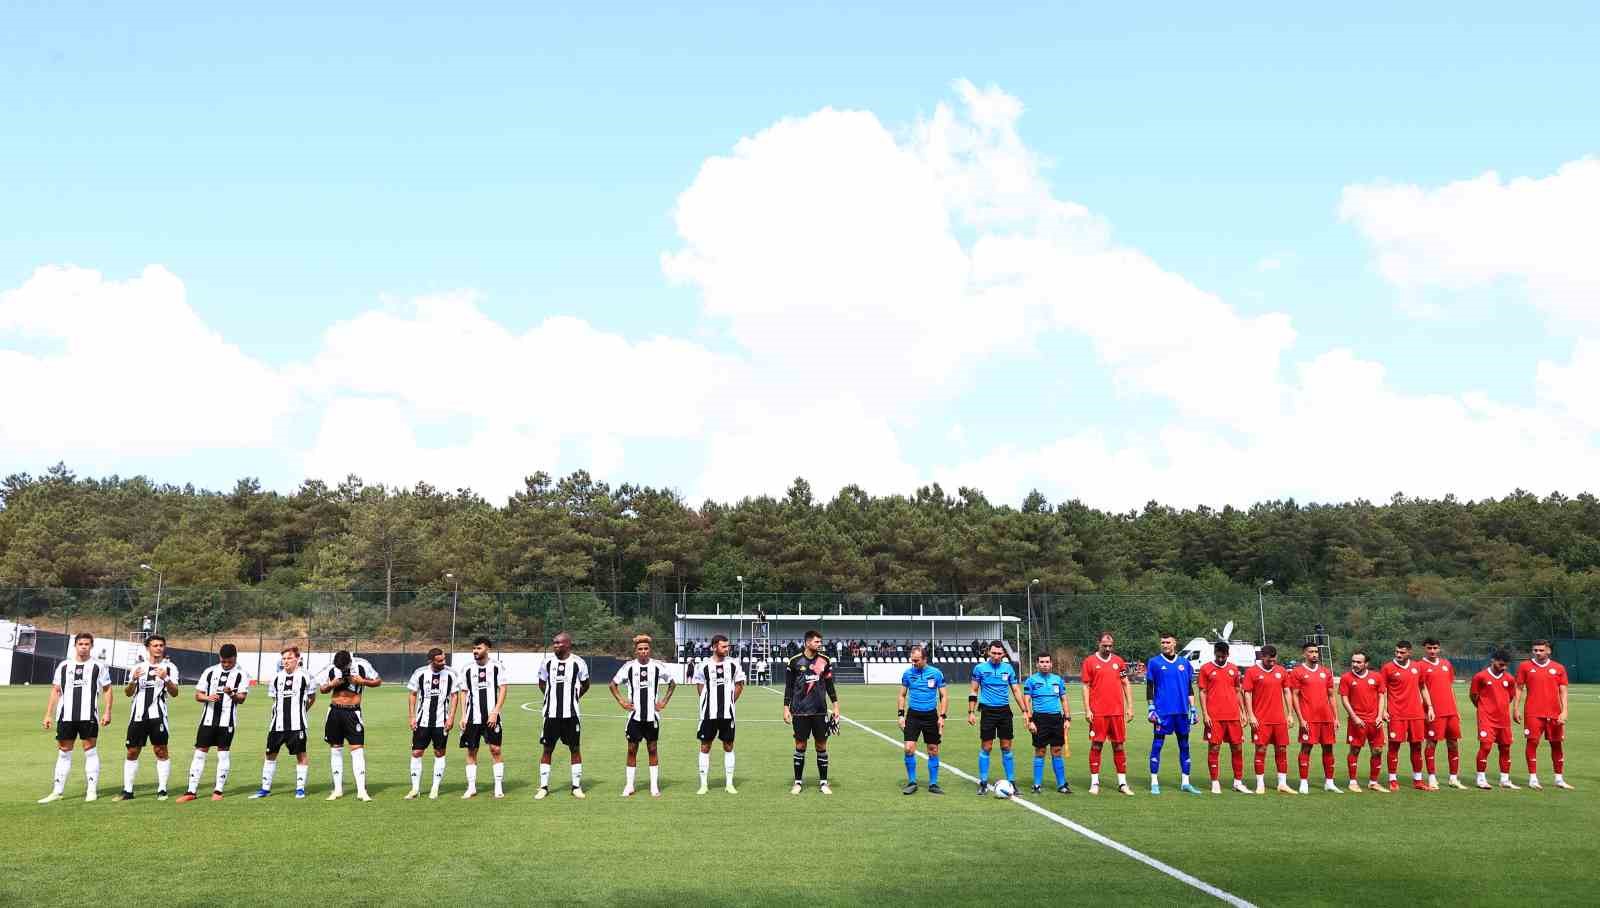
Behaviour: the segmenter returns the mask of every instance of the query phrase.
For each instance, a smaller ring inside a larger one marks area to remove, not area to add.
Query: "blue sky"
[[[245,474],[286,489],[308,474],[472,485],[497,498],[532,470],[590,467],[610,479],[674,486],[692,497],[778,492],[798,472],[826,491],[853,480],[885,493],[930,480],[979,486],[1008,501],[1033,487],[1115,508],[1162,500],[1238,504],[1282,494],[1314,499],[1585,488],[1600,461],[1585,389],[1600,378],[1600,278],[1567,238],[1594,226],[1600,15],[1585,3],[1524,8],[1454,3],[1287,12],[1279,5],[1113,11],[1102,5],[810,5],[802,10],[636,5],[409,11],[379,4],[337,13],[288,3],[252,19],[214,7],[4,8],[0,60],[0,378],[17,389],[51,389],[0,427],[0,469],[38,471],[52,463],[224,487]],[[972,276],[987,240],[1038,241],[997,285]],[[939,164],[938,149],[974,126],[983,152]],[[1008,195],[952,196],[952,186],[993,186],[1022,172],[1027,186]],[[875,228],[843,247],[829,238],[862,223]],[[1017,286],[1029,301],[997,307],[995,291]],[[1140,319],[1196,339],[1142,336]],[[926,264],[950,283],[902,277]]]

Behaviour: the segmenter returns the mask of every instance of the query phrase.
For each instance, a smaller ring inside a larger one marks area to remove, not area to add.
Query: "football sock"
[[[1387,747],[1387,769],[1391,780],[1395,780],[1399,761],[1398,757],[1400,744],[1397,742],[1390,742]]]
[[[1379,752],[1375,749],[1370,751],[1369,766],[1369,781],[1376,782],[1379,780],[1381,767],[1381,760]]]
[[[1436,756],[1437,742],[1431,741],[1426,743],[1425,752],[1425,765],[1427,773],[1431,776],[1436,775]]]
[[[1191,772],[1192,766],[1190,744],[1190,738],[1186,735],[1178,737],[1177,742],[1180,764],[1181,773],[1186,776]]]
[[[1526,760],[1528,771],[1531,775],[1537,772],[1538,739],[1529,739],[1526,745],[1525,752]]]
[[[492,773],[494,789],[497,795],[503,793],[504,771],[504,766],[503,762],[496,762],[492,764]],[[476,774],[474,771],[473,776],[473,781],[475,786]]]
[[[795,782],[799,782],[803,780],[806,752],[802,749],[796,749],[793,754],[793,774]]]
[[[53,779],[53,791],[57,793],[64,791],[66,781],[72,765],[72,751],[58,751]]]
[[[734,751],[724,751],[724,767],[726,784],[730,786],[734,783],[736,759]]]
[[[929,756],[928,762],[929,766],[929,780],[930,784],[937,784],[938,780],[940,764],[940,759],[939,755],[935,754]]]
[[[1114,749],[1113,756],[1114,764],[1117,772],[1120,778],[1125,775],[1127,768],[1127,760],[1125,750],[1119,749]]]
[[[1453,777],[1459,773],[1461,760],[1459,744],[1455,741],[1449,741],[1447,744],[1447,756],[1450,775]]]
[[[1287,784],[1288,777],[1286,772],[1280,770],[1277,774],[1277,785],[1283,786]]]
[[[1102,745],[1097,742],[1092,744],[1089,756],[1089,767],[1092,774],[1097,778],[1100,771],[1102,759]]]
[[[1091,772],[1090,779],[1090,783],[1091,787],[1098,787],[1099,783],[1099,771]]]
[[[1493,745],[1488,741],[1482,741],[1479,746],[1476,758],[1476,769],[1481,780],[1488,767],[1488,758]]]
[[[1149,758],[1149,768],[1153,777],[1159,774],[1162,751],[1164,750],[1165,735],[1161,734],[1156,734],[1152,740]]]
[[[97,790],[100,765],[100,760],[97,747],[84,750],[85,762],[85,775],[87,790],[93,792]]]
[[[990,770],[991,756],[989,751],[980,750],[978,758],[978,771],[980,782],[987,782],[989,777]]]
[[[1243,777],[1244,773],[1244,759],[1242,746],[1238,745],[1230,745],[1231,764],[1234,778],[1237,780]]]
[[[1264,774],[1266,763],[1266,747],[1259,747],[1255,749],[1254,760],[1254,767],[1255,773],[1259,780]]]
[[[466,785],[468,790],[475,790],[477,782],[477,774],[478,766],[474,763],[470,763],[465,766]]]
[[[914,754],[907,753],[904,757],[908,783],[915,784],[917,780],[916,767],[916,758]]]
[[[231,751],[219,751],[218,756],[214,790],[219,792],[225,790],[226,784],[231,767]]]
[[[192,759],[189,773],[187,791],[191,793],[196,792],[205,766],[206,752],[196,750]]]
[[[1322,763],[1325,776],[1326,779],[1333,779],[1335,774],[1335,758],[1333,746],[1324,744],[1321,748]]]
[[[648,766],[651,791],[654,793],[659,791],[659,765],[653,764]]]
[[[1288,769],[1287,748],[1281,745],[1274,745],[1274,760],[1276,769],[1280,777],[1286,777]]]
[[[701,786],[706,786],[709,773],[710,765],[710,754],[702,751],[698,756],[697,762],[700,781]],[[908,757],[908,762],[914,763],[914,757]]]
[[[330,751],[330,758],[332,789],[336,791],[342,791],[343,775],[343,754],[344,748],[340,746],[331,746]]]
[[[1503,776],[1508,776],[1511,768],[1511,750],[1509,745],[1505,744],[1498,744],[1498,766]]]
[[[1118,780],[1118,785],[1126,785],[1127,781],[1125,772],[1120,772],[1120,770],[1117,774]]]
[[[433,772],[431,789],[437,791],[446,772],[447,758],[442,756],[436,756],[433,765]]]
[[[260,788],[263,790],[270,790],[272,786],[277,766],[276,760],[264,760]]]
[[[1033,758],[1033,784],[1036,788],[1043,785],[1044,769],[1045,760],[1043,756],[1037,755]]]
[[[170,759],[157,759],[156,764],[158,783],[158,791],[165,791],[167,788],[171,770],[171,763]]]
[[[364,748],[351,748],[351,766],[358,792],[365,791],[366,767]]]
[[[1409,742],[1410,762],[1413,773],[1413,779],[1421,779],[1422,753],[1422,742]]]
[[[1564,772],[1564,742],[1553,741],[1550,745],[1554,771],[1558,777]]]
[[[816,759],[819,778],[823,783],[828,781],[830,759],[829,752],[818,750]]]
[[[308,781],[309,763],[296,763],[296,790],[305,790]]]
[[[1299,778],[1303,781],[1309,779],[1310,765],[1310,746],[1302,746],[1298,755],[1298,761]]]
[[[1015,762],[1013,750],[1002,750],[1001,757],[1005,778],[1014,781],[1015,773]]]
[[[574,763],[570,765],[570,773],[571,783],[573,787],[581,787],[582,779],[582,763]]]
[[[138,760],[125,760],[123,772],[123,790],[131,792],[134,788],[138,765]]]
[[[547,763],[541,763],[539,769],[539,786],[547,789],[551,772],[551,766]]]
[[[625,769],[625,788],[630,790],[634,788],[636,777],[636,766],[627,766]]]
[[[1208,745],[1207,760],[1209,776],[1212,781],[1216,781],[1219,777],[1220,767],[1220,745]]]
[[[1352,748],[1347,752],[1347,771],[1349,779],[1353,782],[1358,781],[1359,761],[1359,750]]]
[[[422,757],[413,755],[410,759],[410,769],[411,791],[419,791],[422,766]]]

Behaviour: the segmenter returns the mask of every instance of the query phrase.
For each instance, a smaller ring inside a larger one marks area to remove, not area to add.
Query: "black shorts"
[[[659,737],[659,720],[651,721],[642,721],[630,717],[625,732],[626,740],[631,743],[636,743],[641,740],[649,742],[656,742]]]
[[[100,733],[100,727],[97,721],[91,720],[68,720],[56,722],[56,741],[71,741],[78,738],[88,741],[96,741]]]
[[[295,731],[283,731],[269,730],[267,740],[266,751],[271,754],[275,754],[286,747],[291,755],[298,756],[305,753],[307,749],[307,733],[304,729]]]
[[[148,744],[153,745],[164,746],[169,743],[169,731],[165,719],[156,719],[130,721],[128,726],[125,747],[132,748],[141,748]]]
[[[442,751],[448,746],[448,732],[442,726],[436,727],[419,727],[413,730],[411,745],[412,750],[422,750],[430,746],[436,751]]]
[[[816,715],[814,716],[793,716],[793,727],[794,739],[799,743],[811,738],[820,743],[826,741],[829,735],[828,728],[828,715]]]
[[[215,747],[221,750],[230,749],[236,728],[229,726],[225,727],[221,726],[201,725],[197,731],[195,748],[199,749]]]
[[[485,742],[492,746],[500,746],[502,742],[502,727],[499,722],[492,725],[482,723],[475,723],[464,726],[459,746],[470,751],[477,751],[480,747],[481,743]]]
[[[545,747],[553,748],[559,742],[572,749],[578,749],[580,745],[581,723],[580,718],[573,717],[569,718],[548,718],[544,720],[540,742]]]
[[[913,742],[920,736],[925,743],[931,745],[941,744],[942,737],[939,727],[937,712],[930,710],[926,711],[908,710],[905,719],[905,727],[903,733],[904,741]]]
[[[695,737],[703,743],[708,743],[715,739],[719,739],[726,743],[733,743],[735,739],[735,719],[703,719],[700,723]]]
[[[347,743],[353,745],[364,745],[364,725],[359,707],[341,707],[335,706],[330,708],[326,718],[324,737],[325,742],[332,746],[341,746]]]
[[[1065,746],[1064,720],[1062,714],[1048,714],[1035,712],[1032,717],[1037,730],[1032,735],[1033,747],[1038,748]]]
[[[1014,739],[1013,714],[1008,705],[1007,707],[980,707],[980,741],[991,741],[998,737],[1002,742]]]

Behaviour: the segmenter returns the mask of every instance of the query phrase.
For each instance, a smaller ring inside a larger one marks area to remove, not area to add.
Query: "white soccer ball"
[[[994,797],[1002,799],[1010,799],[1015,793],[1015,787],[1011,781],[1002,779],[994,784],[992,788]]]

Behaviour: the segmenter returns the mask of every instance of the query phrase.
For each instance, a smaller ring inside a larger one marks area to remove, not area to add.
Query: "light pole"
[[[1261,638],[1261,644],[1264,645],[1267,643],[1264,618],[1264,589],[1273,585],[1274,581],[1269,579],[1258,586],[1258,609],[1260,618]]]
[[[152,633],[159,633],[160,606],[161,602],[162,586],[163,579],[162,572],[153,568],[148,564],[139,564],[141,570],[152,572],[157,576],[158,585],[156,594],[154,618],[152,628]]]
[[[1051,634],[1050,619],[1047,602],[1044,604],[1043,616],[1044,644],[1042,648],[1044,652],[1051,653]],[[1041,582],[1037,579],[1032,579],[1027,586],[1027,604],[1031,622],[1032,609],[1031,592],[1032,588]]]
[[[741,620],[744,613],[744,578],[740,575],[736,575],[736,580],[739,584],[740,590],[740,596],[739,600]]]
[[[450,645],[450,660],[452,664],[456,648],[456,627],[459,598],[459,581],[452,572],[446,572],[445,579],[452,581],[453,586],[452,603],[452,615]]]

